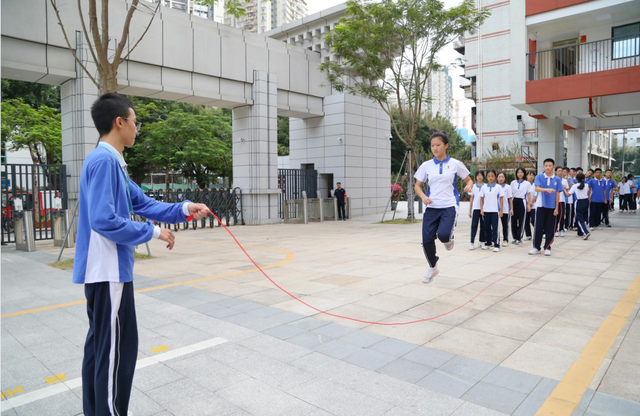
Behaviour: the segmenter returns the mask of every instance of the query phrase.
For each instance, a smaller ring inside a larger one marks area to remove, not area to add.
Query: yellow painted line
[[[577,407],[583,396],[634,308],[640,296],[640,272],[623,295],[610,314],[583,350],[580,359],[575,362],[536,414],[536,416],[570,416]]]
[[[136,290],[135,293],[143,293],[151,291],[192,284],[212,280],[242,275],[252,273],[260,270],[254,267],[253,269],[220,275],[207,277],[180,282],[162,285]],[[86,303],[85,299],[71,302],[32,309],[11,313],[4,314],[0,316],[1,319],[17,316],[72,306]],[[295,258],[295,254],[287,250],[274,247],[258,246],[245,246],[245,248],[251,248],[278,251],[286,255],[285,259],[279,262],[266,266],[261,268],[265,270],[281,266],[290,262]],[[231,245],[235,246],[236,244],[232,243],[214,242],[198,240],[193,240],[181,239],[179,241],[197,243],[225,245]]]

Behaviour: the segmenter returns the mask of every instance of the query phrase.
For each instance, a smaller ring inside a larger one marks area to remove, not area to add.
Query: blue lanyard
[[[134,211],[133,210],[132,200],[131,198],[129,180],[128,176],[124,170],[124,169],[120,163],[120,160],[114,150],[110,148],[111,147],[104,145],[106,146],[101,146],[107,149],[116,159],[118,165],[123,176],[125,183],[126,192],[128,200],[129,209],[130,215],[133,215]]]

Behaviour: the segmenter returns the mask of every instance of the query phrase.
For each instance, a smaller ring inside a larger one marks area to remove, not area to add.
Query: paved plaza
[[[376,323],[395,323],[431,319],[409,325],[383,326],[325,315],[289,297],[254,268],[223,228],[178,231],[174,251],[168,252],[158,240],[149,243],[154,259],[136,262],[135,280],[140,346],[130,411],[136,416],[267,415],[453,415],[458,416],[511,415],[524,416],[536,414],[570,370],[623,297],[640,276],[640,215],[612,213],[613,228],[594,231],[586,242],[571,233],[555,240],[552,257],[535,258],[526,254],[530,246],[508,246],[499,253],[468,249],[469,218],[462,213],[456,230],[456,247],[448,253],[438,244],[440,274],[429,286],[419,282],[427,267],[421,247],[421,225],[374,224],[381,216],[358,217],[351,221],[230,228],[252,257],[278,285],[316,308],[333,314]],[[45,242],[33,253],[17,252],[12,245],[2,247],[2,415],[82,415],[80,382],[82,349],[88,327],[82,286],[71,284],[71,273],[46,266],[57,258],[58,249]],[[640,320],[636,303],[573,415],[640,415]],[[71,259],[74,249],[67,249],[63,255]],[[460,212],[468,213],[468,205],[463,204]]]

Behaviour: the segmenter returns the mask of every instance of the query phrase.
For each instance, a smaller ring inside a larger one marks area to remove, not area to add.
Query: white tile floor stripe
[[[1,410],[2,412],[44,399],[74,389],[81,387],[82,383],[81,377],[79,377],[68,381],[21,395],[7,399],[1,402]],[[226,338],[217,337],[212,339],[193,344],[153,356],[144,358],[137,361],[136,368],[137,370],[162,362],[215,346],[228,342]]]

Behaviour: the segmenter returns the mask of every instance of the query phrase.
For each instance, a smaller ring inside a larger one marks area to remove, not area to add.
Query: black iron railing
[[[284,200],[303,199],[302,191],[306,191],[308,198],[317,198],[317,189],[318,175],[317,170],[301,169],[278,169],[278,187],[281,191],[279,202],[279,212],[280,218],[284,219]]]
[[[528,80],[530,81],[590,73],[640,65],[640,33],[577,44],[548,50],[535,52],[527,54]]]

